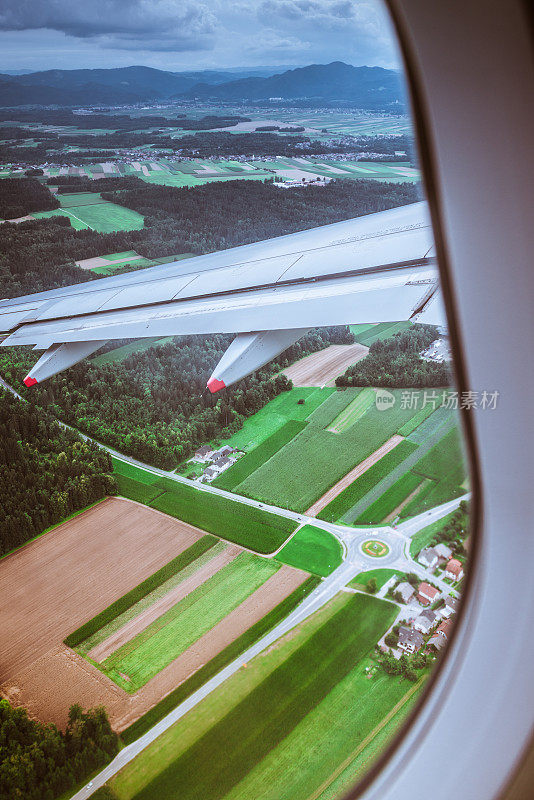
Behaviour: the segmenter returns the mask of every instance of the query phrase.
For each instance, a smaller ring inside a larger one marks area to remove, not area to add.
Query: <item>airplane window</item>
[[[464,392],[456,383],[451,342],[402,63],[386,11],[378,2],[343,3],[261,0],[190,7],[133,4],[131,17],[115,2],[87,7],[76,1],[35,23],[22,8],[0,21],[4,80],[0,84],[0,297],[0,487],[3,498],[0,529],[0,738],[0,798],[94,798],[101,800],[336,800],[362,780],[422,700],[454,634],[473,545],[470,530],[471,485],[461,415],[474,407],[489,415],[499,404],[497,386]]]

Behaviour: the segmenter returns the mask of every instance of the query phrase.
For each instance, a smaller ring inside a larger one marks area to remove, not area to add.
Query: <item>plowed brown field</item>
[[[332,345],[320,351],[305,357],[283,371],[286,376],[291,379],[294,385],[300,387],[313,386],[322,387],[335,386],[335,378],[342,374],[351,365],[356,363],[367,355],[369,348],[357,343],[350,345]]]
[[[132,696],[122,690],[96,668],[62,643],[66,636],[134,587],[200,538],[203,532],[164,514],[123,499],[110,498],[72,519],[0,561],[0,693],[16,705],[24,705],[34,717],[64,727],[70,704],[79,703],[86,709],[104,703],[114,727],[119,731],[131,723],[274,607],[306,579],[307,574],[284,566],[230,614]],[[239,550],[230,545],[224,552],[219,568]],[[190,591],[196,582],[187,579]]]

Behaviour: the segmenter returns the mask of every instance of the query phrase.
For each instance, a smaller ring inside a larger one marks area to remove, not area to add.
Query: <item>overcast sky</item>
[[[0,0],[0,70],[107,67],[141,64],[175,71],[192,69],[274,65],[302,65],[340,60],[357,65],[377,65],[385,67],[399,67],[388,18],[380,0],[214,0],[192,2],[185,0]]]

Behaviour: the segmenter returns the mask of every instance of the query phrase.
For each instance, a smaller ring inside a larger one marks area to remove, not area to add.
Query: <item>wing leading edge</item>
[[[86,357],[110,339],[220,333],[238,333],[207,384],[211,391],[230,385],[275,357],[312,327],[367,322],[398,321],[441,313],[431,230],[425,203],[418,203],[346,221],[132,273],[0,302],[0,330],[4,335],[3,346],[28,345],[47,350],[24,381],[31,386]]]

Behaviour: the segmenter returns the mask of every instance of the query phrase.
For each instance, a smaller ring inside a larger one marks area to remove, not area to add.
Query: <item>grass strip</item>
[[[116,617],[124,612],[170,578],[187,566],[217,543],[217,539],[207,534],[171,561],[131,590],[83,625],[67,636],[63,643],[70,647],[76,647]]]
[[[367,410],[375,401],[375,391],[371,388],[366,388],[361,391],[332,423],[329,429],[333,432],[340,433],[353,425]]]
[[[147,505],[159,495],[163,493],[160,488],[142,483],[132,478],[119,474],[115,474],[118,495],[141,503]]]
[[[155,494],[154,499],[143,499],[143,490],[128,482],[121,483],[120,488],[124,496],[139,500],[149,506],[222,538],[263,554],[270,553],[279,548],[296,528],[298,523],[285,517],[214,494],[202,490],[194,486],[159,477],[155,474],[118,459],[112,458],[115,477],[124,476],[149,487]]]
[[[406,437],[412,433],[419,425],[427,419],[434,410],[432,404],[428,403],[413,416],[411,420],[404,424],[398,431],[399,435]]]
[[[371,524],[380,522],[406,499],[422,482],[421,477],[412,472],[408,472],[399,479],[358,517],[357,522],[364,524]]]
[[[246,631],[201,668],[126,729],[122,732],[121,737],[125,744],[129,744],[139,737],[156,724],[194,692],[271,630],[295,609],[298,604],[318,586],[320,582],[319,578],[311,576],[265,616]]]
[[[320,519],[330,521],[338,520],[346,513],[376,485],[413,452],[417,449],[417,445],[405,439],[381,458],[336,497],[316,516]]]
[[[240,459],[213,482],[213,485],[226,490],[232,491],[261,465],[267,461],[302,430],[307,426],[306,421],[289,420],[259,445]]]
[[[137,690],[220,622],[240,605],[279,569],[279,565],[275,560],[263,559],[252,553],[242,552],[238,557],[221,569],[157,619],[101,662],[100,667],[113,681],[129,692]]]
[[[208,493],[168,479],[161,479],[155,484],[165,491],[148,504],[154,508],[222,538],[263,554],[268,554],[279,548],[298,525],[293,520],[214,494]]]
[[[336,614],[208,731],[135,795],[136,800],[151,800],[155,797],[164,797],[168,800],[220,800],[312,711],[370,650],[395,617],[395,609],[392,605],[368,596],[358,594],[353,596]]]

